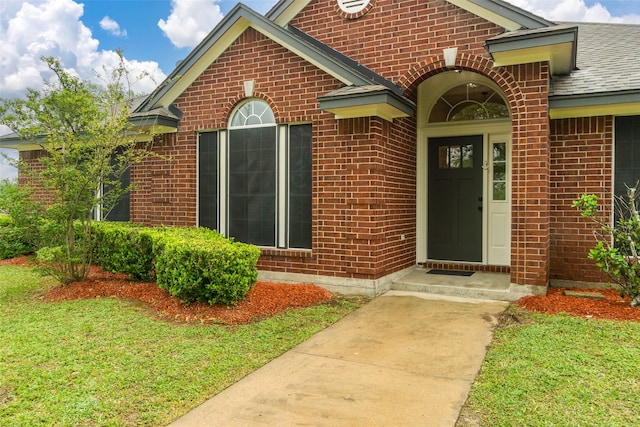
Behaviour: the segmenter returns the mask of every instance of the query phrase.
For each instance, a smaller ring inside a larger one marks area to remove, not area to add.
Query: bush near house
[[[204,228],[183,227],[175,228],[152,228],[123,223],[100,222],[94,224],[94,254],[95,262],[107,271],[126,273],[133,278],[149,280],[155,275],[158,286],[168,291],[172,295],[186,302],[202,301],[212,304],[217,303],[232,304],[245,298],[247,293],[257,281],[257,263],[260,253],[257,247],[225,238],[215,231]]]
[[[42,237],[47,230],[43,228],[41,223],[38,219],[38,210],[29,200],[30,193],[28,189],[19,187],[17,181],[6,180],[0,180],[0,259],[6,259],[25,254],[33,253],[37,248],[38,243],[48,237]]]
[[[127,273],[132,280],[150,281],[154,278],[154,270],[153,241],[151,232],[147,228],[129,223],[119,223],[103,221],[93,223],[92,229],[94,238],[93,259],[102,269],[115,273]]]
[[[26,242],[26,238],[24,230],[22,228],[15,225],[9,216],[0,213],[0,259],[6,259],[16,257],[16,256],[28,253],[33,252],[33,247]]]
[[[257,263],[260,253],[259,249],[255,246],[232,241],[211,230],[205,229],[192,229],[187,232],[183,229],[176,232],[165,233],[161,240],[154,245],[154,251],[157,255],[155,265],[158,286],[169,291],[173,295],[187,302],[201,301],[211,303],[232,304],[243,299],[257,280]],[[191,234],[196,230],[202,230],[202,235]]]
[[[640,196],[640,181],[633,187],[627,186],[628,203],[623,197],[616,197],[615,201],[618,218],[613,225],[609,217],[601,212],[596,195],[583,195],[577,200],[573,202],[573,206],[577,208],[583,217],[588,218],[600,226],[600,230],[594,232],[597,243],[595,247],[589,251],[588,257],[596,262],[597,266],[615,283],[620,287],[621,296],[627,296],[631,298],[631,307],[640,307],[640,213],[637,207],[637,200]]]

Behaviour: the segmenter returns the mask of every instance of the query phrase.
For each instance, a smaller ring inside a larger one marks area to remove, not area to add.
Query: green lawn
[[[165,322],[150,316],[145,306],[129,301],[107,298],[56,303],[45,303],[41,296],[47,288],[46,280],[29,269],[0,265],[0,426],[163,426],[249,373],[357,308],[358,302],[342,299],[339,304],[326,305],[287,312],[256,324],[232,328],[208,325],[181,325]]]
[[[504,327],[497,330],[479,376],[471,391],[468,410],[462,413],[475,415],[480,426],[621,426],[640,425],[640,324],[636,322],[603,321],[560,315],[549,315],[526,313],[513,308],[510,312],[524,318],[524,323]]]

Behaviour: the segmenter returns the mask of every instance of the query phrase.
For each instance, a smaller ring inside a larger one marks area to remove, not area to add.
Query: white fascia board
[[[326,108],[323,110],[333,114],[336,119],[354,118],[376,116],[384,119],[392,123],[394,118],[409,117],[410,115],[405,112],[386,103],[378,103],[373,104],[345,107]]]
[[[467,0],[447,0],[448,2],[457,6],[491,22],[509,31],[514,31],[522,28],[521,24],[480,6]]]
[[[621,103],[619,104],[573,107],[569,108],[551,108],[549,112],[550,119],[558,119],[584,117],[610,116],[640,115],[640,103]]]
[[[226,32],[189,68],[185,74],[179,76],[171,87],[158,101],[155,105],[156,107],[160,106],[168,108],[173,101],[179,96],[216,60],[220,57],[239,36],[251,26],[249,21],[243,18],[239,18],[230,28],[230,29]]]
[[[311,0],[291,0],[287,1],[281,1],[274,6],[266,15],[266,17],[274,22],[278,25],[284,27],[308,5]]]
[[[572,51],[573,47],[572,43],[561,43],[563,44],[541,46],[515,50],[498,52],[491,52],[495,67],[549,61],[552,75],[564,75],[569,74],[572,70]]]

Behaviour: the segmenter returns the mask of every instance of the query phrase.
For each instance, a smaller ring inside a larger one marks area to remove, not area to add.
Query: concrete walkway
[[[483,361],[498,315],[506,308],[507,302],[445,298],[419,293],[392,291],[374,300],[238,382],[172,423],[170,427],[232,426],[453,426]]]

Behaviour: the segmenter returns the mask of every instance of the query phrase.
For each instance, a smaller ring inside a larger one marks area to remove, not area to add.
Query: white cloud
[[[116,36],[122,37],[126,37],[127,33],[126,29],[121,29],[119,24],[108,16],[102,18],[99,24],[102,29],[111,33]]]
[[[640,24],[640,15],[636,14],[629,14],[622,16],[612,16],[608,10],[601,3],[596,3],[589,7],[584,0],[506,0],[509,2],[530,12],[543,17],[551,21],[590,22],[621,23],[627,23]]]
[[[17,178],[18,174],[17,168],[10,164],[6,158],[2,155],[3,153],[12,158],[17,159],[17,150],[0,149],[0,180]]]
[[[186,47],[194,47],[206,36],[223,17],[219,4],[219,0],[172,0],[172,11],[166,21],[162,19],[158,21],[158,26],[166,35],[174,46],[181,48]]]
[[[39,58],[43,56],[57,57],[68,71],[84,79],[96,81],[95,72],[104,66],[111,68],[117,65],[118,57],[115,51],[99,50],[99,41],[93,37],[90,29],[80,20],[84,12],[83,5],[71,0],[1,0],[0,5],[0,52],[0,96],[9,98],[22,96],[27,88],[39,89],[49,71]],[[136,76],[146,71],[153,79],[147,77],[138,82],[132,89],[136,92],[143,93],[152,91],[165,77],[157,62],[145,61],[125,60],[127,68]]]

